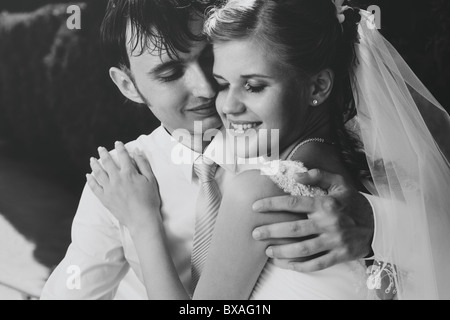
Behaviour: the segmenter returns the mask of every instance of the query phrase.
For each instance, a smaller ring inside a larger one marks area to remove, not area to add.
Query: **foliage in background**
[[[104,12],[105,1],[98,0],[82,3],[82,31],[70,30],[66,27],[67,13],[67,5],[48,5],[32,13],[18,14],[1,14],[0,19],[0,135],[14,142],[25,151],[27,157],[35,157],[53,167],[59,167],[64,179],[73,183],[79,188],[84,183],[84,175],[89,169],[89,157],[96,155],[96,148],[100,145],[111,148],[115,140],[131,141],[141,134],[150,132],[159,124],[147,108],[127,103],[109,79],[107,66],[101,51],[98,31]]]

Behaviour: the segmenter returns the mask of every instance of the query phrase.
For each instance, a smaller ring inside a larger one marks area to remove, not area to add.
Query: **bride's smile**
[[[229,128],[231,133],[238,136],[243,135],[249,134],[256,133],[259,128],[261,127],[262,123],[262,122],[241,121],[237,121],[227,120],[229,123]]]
[[[262,44],[256,40],[249,39],[245,40],[218,43],[214,45],[215,60],[214,74],[219,90],[216,106],[229,135],[237,139],[238,157],[245,158],[264,156],[261,151],[261,145],[264,141],[268,141],[267,135],[275,130],[279,133],[279,140],[276,145],[264,146],[263,152],[269,152],[275,147],[281,150],[296,141],[308,127],[309,109],[307,104],[302,97],[302,86],[297,73],[290,68],[281,64],[275,55],[268,54],[266,50],[262,50]]]

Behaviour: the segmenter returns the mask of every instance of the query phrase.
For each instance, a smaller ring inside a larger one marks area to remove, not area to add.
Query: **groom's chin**
[[[223,125],[223,124],[218,114],[217,114],[202,120],[202,132],[204,133],[208,130],[215,129],[219,129],[224,126]]]

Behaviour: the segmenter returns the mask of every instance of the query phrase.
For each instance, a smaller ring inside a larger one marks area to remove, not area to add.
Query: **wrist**
[[[161,232],[163,229],[163,225],[161,215],[159,211],[157,212],[154,211],[150,212],[148,210],[144,210],[144,212],[140,211],[139,214],[134,215],[141,218],[135,219],[127,226],[129,230],[132,234],[138,234],[142,232],[150,233]]]

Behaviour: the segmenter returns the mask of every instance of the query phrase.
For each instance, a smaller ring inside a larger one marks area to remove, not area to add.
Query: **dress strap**
[[[293,150],[288,157],[287,160],[292,160],[292,159],[300,148],[307,144],[315,142],[325,144],[334,145],[335,143],[324,140],[326,139],[320,138],[311,138],[299,143]]]

